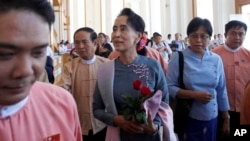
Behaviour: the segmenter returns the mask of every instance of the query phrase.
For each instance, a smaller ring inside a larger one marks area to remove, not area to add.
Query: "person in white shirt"
[[[214,49],[215,47],[219,46],[219,43],[217,39],[217,34],[214,34],[214,40],[211,40],[207,48],[210,50]]]
[[[62,40],[59,45],[58,52],[59,50],[59,54],[63,54],[67,52],[67,46],[65,46],[63,40]]]
[[[165,43],[170,44],[172,43],[172,38],[171,34],[168,34],[167,37],[166,41],[165,42]]]
[[[172,41],[172,44],[177,44],[178,46],[176,50],[179,51],[181,51],[185,49],[185,45],[183,41],[181,39],[181,34],[180,33],[176,33],[175,36],[175,40]]]
[[[224,40],[222,35],[221,34],[217,34],[218,38],[218,43],[219,45],[223,45],[224,44]]]
[[[160,53],[163,57],[166,63],[167,61],[167,64],[171,56],[172,52],[171,47],[170,49],[169,45],[162,41],[162,37],[161,34],[157,33],[155,33],[153,38],[154,42],[152,48],[153,48],[159,51]]]

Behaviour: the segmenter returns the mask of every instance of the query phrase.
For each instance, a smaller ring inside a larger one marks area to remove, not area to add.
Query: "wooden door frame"
[[[197,16],[197,0],[192,0],[192,5],[193,9],[192,7],[193,17],[195,17]]]
[[[241,7],[245,5],[250,4],[250,0],[235,0],[235,10],[236,14],[241,14],[242,12]]]
[[[241,7],[245,5],[250,4],[250,0],[235,0],[235,13],[237,14],[241,14],[242,12]],[[193,14],[193,17],[196,17],[197,15],[197,0],[192,0],[193,12],[192,10]]]

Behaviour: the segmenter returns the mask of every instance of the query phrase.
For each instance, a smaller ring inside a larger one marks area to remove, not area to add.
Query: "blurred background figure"
[[[107,37],[104,33],[100,33],[98,34],[97,43],[97,47],[95,53],[95,54],[103,57],[108,58],[109,54],[113,51],[113,49],[110,43],[107,42]]]

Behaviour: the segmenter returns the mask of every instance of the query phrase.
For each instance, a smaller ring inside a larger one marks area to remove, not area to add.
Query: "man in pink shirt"
[[[226,76],[226,83],[228,95],[228,97],[230,105],[230,112],[229,110],[230,117],[222,117],[218,121],[218,131],[220,131],[220,124],[222,123],[221,120],[227,120],[230,125],[230,131],[232,135],[235,131],[235,129],[239,128],[240,122],[240,113],[242,100],[245,86],[250,78],[250,72],[249,74],[250,66],[250,51],[243,47],[242,44],[245,38],[247,30],[247,28],[246,24],[240,21],[232,20],[234,21],[229,21],[225,26],[225,34],[224,34],[226,39],[225,44],[217,47],[212,51],[214,52],[221,56],[223,62],[225,74]],[[219,137],[218,140],[223,141],[223,137],[225,140],[230,140],[225,138],[223,135],[218,134]]]
[[[249,103],[250,95],[250,81],[249,81],[246,86],[244,90],[244,95],[242,101],[241,107],[240,118],[240,123],[243,125],[250,125],[250,102]]]
[[[55,20],[53,9],[47,0],[1,0],[0,4],[0,81],[0,141],[82,141],[81,131],[77,111],[76,105],[72,96],[65,90],[59,87],[37,81],[44,70],[46,59],[46,50],[49,43],[49,37],[51,25]]]

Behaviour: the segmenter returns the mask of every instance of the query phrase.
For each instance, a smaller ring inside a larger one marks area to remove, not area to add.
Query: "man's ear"
[[[97,47],[97,40],[96,38],[93,42],[94,46],[94,50],[96,51]]]
[[[96,47],[97,44],[97,40],[96,38],[93,42]]]

